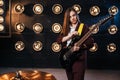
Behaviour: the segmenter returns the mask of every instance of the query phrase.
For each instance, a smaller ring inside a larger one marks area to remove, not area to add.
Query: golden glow
[[[0,74],[0,80],[56,80],[56,79],[53,75],[49,73],[36,70],[18,70],[20,71],[6,73],[2,74]]]
[[[59,52],[61,49],[61,45],[56,42],[55,41],[52,45],[52,50],[55,52]]]
[[[92,31],[92,34],[97,34],[99,30],[99,27],[97,26],[95,24],[89,27],[90,30],[93,29],[94,27],[95,29]],[[96,28],[95,27],[96,27]]]
[[[110,52],[115,52],[116,50],[116,45],[113,43],[109,43],[111,44],[107,45],[107,50]]]
[[[24,6],[23,5],[19,3],[20,4],[16,4],[14,8],[15,12],[19,13],[20,15],[24,10]]]
[[[100,12],[100,8],[98,6],[94,6],[90,8],[90,14],[94,16],[97,16]]]
[[[22,23],[17,23],[15,26],[15,30],[19,32],[23,32],[25,28],[25,25]]]
[[[21,41],[17,41],[15,45],[15,49],[18,51],[22,51],[25,47],[24,43]]]
[[[58,23],[54,23],[52,26],[52,30],[54,33],[58,33],[62,30],[62,26]]]
[[[108,11],[110,15],[116,15],[118,12],[118,8],[115,6],[113,6],[109,8]]]
[[[111,25],[108,29],[109,34],[116,34],[118,30],[119,29],[115,26],[117,25]]]
[[[1,7],[0,9],[0,14],[1,16],[4,12],[4,11]]]
[[[0,25],[0,31],[3,31],[4,29],[4,27],[1,23]]]
[[[35,14],[41,14],[43,11],[43,6],[40,4],[36,4],[33,6],[33,10]]]
[[[3,6],[4,5],[4,1],[2,0],[0,0],[0,6]]]
[[[3,23],[4,21],[4,19],[1,15],[0,17],[0,23]]]
[[[98,50],[98,46],[97,43],[94,43],[93,47],[88,50],[91,52],[96,52]]]
[[[33,44],[33,48],[35,51],[39,51],[42,50],[43,46],[41,42],[39,41],[35,41]]]
[[[78,15],[81,11],[81,6],[77,4],[73,5],[73,8],[77,11]]]
[[[59,14],[63,11],[63,7],[59,4],[54,4],[52,8],[53,13],[55,14]]]
[[[38,34],[38,33],[42,32],[43,28],[42,24],[38,23],[35,23],[33,26],[33,31]]]

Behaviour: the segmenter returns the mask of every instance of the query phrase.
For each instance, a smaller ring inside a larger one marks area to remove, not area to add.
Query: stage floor
[[[85,80],[120,80],[120,70],[99,70],[87,69],[85,75]],[[2,74],[11,72],[15,72],[21,70],[36,70],[49,73],[53,75],[56,79],[57,80],[67,80],[66,74],[64,70],[65,69],[57,68],[0,68],[0,74]]]

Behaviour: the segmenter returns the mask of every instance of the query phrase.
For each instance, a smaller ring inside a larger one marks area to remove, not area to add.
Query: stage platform
[[[105,70],[91,69],[86,69],[85,78],[85,80],[120,80],[120,70]],[[24,70],[22,71],[27,70],[35,70],[49,73],[53,75],[56,79],[57,80],[67,80],[66,74],[64,69],[60,68],[0,68],[0,74],[10,73],[11,72],[15,72],[20,70]]]

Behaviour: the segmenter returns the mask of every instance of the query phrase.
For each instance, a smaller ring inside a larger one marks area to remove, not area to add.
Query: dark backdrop
[[[58,33],[54,33],[52,30],[52,24],[55,23],[60,23],[62,26],[63,19],[63,15],[65,11],[67,8],[72,6],[75,4],[79,4],[81,7],[81,13],[79,14],[81,22],[83,22],[89,25],[91,25],[95,23],[101,19],[109,15],[108,10],[108,8],[114,5],[120,9],[120,4],[119,0],[4,0],[5,3],[4,6],[5,13],[4,11],[4,16],[9,18],[5,18],[5,22],[4,24],[6,29],[7,30],[0,34],[3,35],[3,33],[8,33],[7,27],[11,29],[11,36],[7,38],[0,37],[0,67],[26,67],[55,68],[60,68],[61,66],[60,67],[58,56],[59,56],[59,52],[57,53],[53,52],[51,48],[52,43],[55,42],[56,39],[58,35]],[[88,52],[88,63],[87,61],[88,68],[98,69],[120,69],[120,63],[119,65],[120,57],[119,49],[120,45],[119,43],[120,37],[119,35],[120,33],[119,29],[120,25],[120,14],[118,11],[118,14],[110,21],[105,24],[106,25],[101,26],[99,32],[93,36],[95,40],[99,47],[99,48],[96,52],[92,53],[93,52]],[[37,22],[38,22],[42,24],[44,29],[43,30],[40,34],[35,34],[33,30],[32,29],[32,25]],[[44,9],[42,14],[38,15],[34,14],[32,8],[35,4],[42,4]],[[14,29],[15,23],[17,23],[18,22],[23,22],[25,25],[25,29],[22,33],[18,34]],[[43,48],[42,50],[37,52],[33,50],[32,45],[36,40],[40,40],[43,44]],[[91,16],[89,12],[90,7],[94,6],[95,5],[96,5],[100,7],[100,14],[97,16]],[[25,9],[23,13],[21,14],[16,14],[14,10],[14,6],[18,3],[20,3],[24,5]],[[54,14],[52,11],[52,6],[55,4],[61,4],[63,8],[63,9],[62,13],[58,14]],[[108,52],[106,48],[107,44],[114,42],[117,46],[117,50],[116,51],[112,53]],[[15,43],[18,41],[23,41],[25,44],[25,48],[23,51],[19,51],[15,50]],[[110,35],[107,30],[110,25],[111,25],[114,24],[117,26],[118,30],[117,34],[113,35]]]

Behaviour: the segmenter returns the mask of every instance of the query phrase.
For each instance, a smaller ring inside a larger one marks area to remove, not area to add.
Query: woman
[[[74,9],[75,8],[68,8],[65,13],[64,16],[63,28],[57,40],[58,43],[62,44],[62,49],[65,49],[71,46],[71,42],[72,44],[72,53],[78,54],[76,55],[71,56],[72,63],[72,65],[69,65],[71,66],[65,68],[68,79],[69,80],[84,80],[84,77],[86,65],[86,58],[87,60],[86,56],[87,50],[93,46],[93,42],[94,42],[93,38],[91,36],[84,41],[82,45],[78,45],[76,42],[80,39],[81,39],[81,37],[85,35],[88,31],[89,30],[85,24],[80,22],[79,17],[77,13]],[[80,37],[77,40],[76,36]],[[72,59],[72,57],[73,57],[75,58]]]

